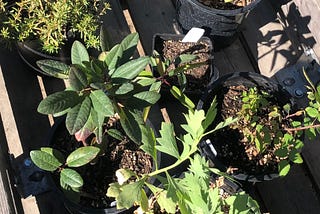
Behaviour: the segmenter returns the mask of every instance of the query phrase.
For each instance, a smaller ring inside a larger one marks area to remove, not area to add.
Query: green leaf
[[[71,60],[72,64],[76,64],[81,65],[83,61],[84,62],[89,62],[89,55],[85,47],[81,42],[77,41],[75,41],[72,46],[71,51]]]
[[[116,174],[117,180],[120,185],[123,185],[127,180],[131,178],[131,177],[136,175],[132,170],[128,169],[118,169],[115,174]]]
[[[109,71],[109,75],[113,75],[112,74],[117,66],[119,62],[120,58],[121,57],[123,52],[121,47],[119,43],[118,45],[116,45],[110,50],[105,59],[105,63],[107,64]]]
[[[188,124],[185,124],[181,125],[182,128],[189,133],[190,133],[193,138],[193,139],[197,139],[203,132],[204,131],[202,127],[202,122],[205,118],[205,114],[203,110],[196,110],[193,112],[189,110],[188,114],[185,115],[185,116],[187,123]]]
[[[289,159],[293,162],[297,164],[299,164],[303,163],[303,160],[299,152],[297,151],[299,150],[293,149],[294,150],[290,151],[289,155]]]
[[[134,90],[134,88],[133,84],[129,83],[125,83],[123,84],[116,90],[115,94],[119,95],[123,95],[128,93]]]
[[[118,183],[113,183],[109,184],[109,187],[107,191],[107,194],[106,194],[108,197],[112,197],[117,198],[121,191],[121,185]]]
[[[157,145],[156,148],[157,149],[162,152],[170,155],[178,159],[180,157],[176,142],[176,140],[174,134],[174,129],[172,124],[170,123],[168,123],[162,122],[161,127],[160,133],[161,137],[159,138],[157,138],[157,140],[160,145]]]
[[[89,97],[86,97],[83,101],[76,106],[71,109],[68,113],[66,119],[66,126],[70,134],[74,134],[82,128],[83,128],[87,121],[90,114],[91,108],[91,101]]]
[[[95,110],[95,111],[104,116],[107,117],[113,116],[115,112],[114,109],[112,102],[108,96],[101,90],[96,90],[91,92],[90,96],[92,103],[92,105]]]
[[[137,144],[139,145],[141,144],[142,136],[140,126],[142,124],[144,124],[141,112],[130,110],[125,109],[121,109],[119,113],[120,117],[120,122],[122,127],[129,138]]]
[[[67,160],[66,162],[69,167],[79,167],[84,165],[88,163],[94,159],[98,154],[100,151],[100,149],[96,147],[92,146],[88,146],[84,147],[81,147],[72,152],[67,158]]]
[[[69,77],[69,81],[71,88],[75,90],[76,91],[80,91],[86,88],[88,84],[87,76],[86,75],[82,70],[78,69],[75,67],[71,67]]]
[[[217,125],[214,129],[213,132],[223,128],[230,125],[231,124],[237,121],[239,119],[235,118],[230,118],[232,117],[228,118],[224,121],[223,121],[218,124]]]
[[[154,91],[144,91],[137,93],[133,95],[134,99],[139,103],[142,104],[139,106],[144,107],[149,106],[154,104],[159,100],[161,95],[158,93]]]
[[[205,130],[211,125],[214,120],[216,116],[217,112],[216,105],[217,107],[216,99],[214,99],[211,104],[208,110],[207,111],[204,121],[202,123],[203,129]]]
[[[161,209],[163,209],[167,211],[167,213],[176,213],[176,209],[177,205],[176,204],[172,199],[172,198],[167,197],[167,191],[163,190],[165,191],[161,191],[158,196],[157,201]]]
[[[319,113],[317,109],[310,107],[306,107],[306,109],[305,109],[308,115],[313,118],[317,117]]]
[[[141,208],[144,212],[148,211],[149,207],[148,198],[144,189],[141,189],[141,199],[139,204]]]
[[[177,99],[179,100],[181,104],[188,108],[188,109],[193,111],[194,107],[195,109],[195,105],[185,94],[184,95],[178,87],[174,86],[172,86],[172,88],[170,90],[171,94]]]
[[[288,161],[286,160],[281,160],[278,165],[278,169],[280,177],[281,176],[286,176],[290,170],[290,165]]]
[[[122,186],[121,191],[117,198],[117,207],[118,209],[125,208],[129,209],[128,208],[132,207],[135,202],[139,202],[141,199],[141,192],[143,187],[144,181],[145,180],[141,180],[136,182],[128,184]]]
[[[104,51],[109,51],[111,47],[111,38],[109,34],[104,26],[105,25],[101,25],[100,30],[100,45],[101,49],[104,53]]]
[[[156,140],[155,135],[153,131],[150,127],[144,125],[140,125],[140,127],[142,134],[142,144],[140,148],[145,152],[150,155],[153,159],[156,164],[157,162],[157,155],[156,144]],[[157,170],[157,165],[156,168]]]
[[[122,48],[123,52],[120,62],[120,64],[122,64],[130,60],[130,59],[133,55],[139,40],[139,36],[138,33],[131,33],[124,38],[120,44],[121,48]]]
[[[107,132],[107,134],[116,139],[121,141],[122,139],[123,141],[124,136],[119,130],[115,129],[108,129]]]
[[[50,95],[40,102],[40,103],[37,109],[38,112],[44,114],[53,114],[62,112],[74,107],[75,106],[79,103],[81,102],[81,100],[77,92],[73,91],[61,91]]]
[[[180,55],[175,59],[174,64],[178,65],[181,64],[187,63],[192,61],[196,59],[197,57],[196,55],[188,54],[182,54]]]
[[[280,148],[276,150],[274,154],[279,157],[280,157],[284,158],[288,156],[288,150],[285,146],[284,148]]]
[[[111,78],[112,82],[117,83],[124,83],[129,81],[133,79],[138,76],[139,73],[144,70],[148,63],[149,63],[150,59],[149,57],[145,56],[146,57],[141,57],[137,59],[133,60],[130,61],[122,65],[118,68],[112,73]]]
[[[61,166],[64,162],[65,164],[65,158],[64,156],[59,150],[48,147],[41,147],[40,150],[49,154],[55,157],[61,164]]]
[[[60,178],[60,183],[62,183],[62,182],[68,185],[73,188],[78,188],[83,186],[83,180],[80,174],[77,172],[75,170],[66,168],[61,171]]]
[[[50,172],[57,170],[63,163],[60,162],[57,158],[50,154],[46,152],[37,150],[34,150],[30,152],[30,155],[32,161],[33,161],[35,165],[42,169],[48,171],[52,171]]]
[[[40,60],[36,62],[36,63],[41,70],[50,76],[62,79],[67,79],[69,75],[70,66],[66,65],[66,64],[59,61],[51,60],[45,59],[47,60]]]

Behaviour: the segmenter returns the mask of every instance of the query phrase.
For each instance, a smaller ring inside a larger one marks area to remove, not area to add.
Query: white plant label
[[[198,42],[199,40],[203,35],[205,31],[204,29],[200,28],[198,28],[194,27],[190,29],[183,39],[182,42]]]

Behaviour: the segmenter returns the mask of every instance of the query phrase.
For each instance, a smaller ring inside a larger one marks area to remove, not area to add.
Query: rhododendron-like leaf
[[[81,147],[74,151],[67,157],[67,161],[66,162],[69,167],[79,167],[84,165],[88,163],[94,159],[98,154],[100,150],[99,148],[92,146],[87,146],[85,147]]]

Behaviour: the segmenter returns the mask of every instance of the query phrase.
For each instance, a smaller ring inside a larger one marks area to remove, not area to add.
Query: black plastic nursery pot
[[[41,45],[40,45],[38,40],[30,40],[28,41],[22,42],[18,42],[17,45],[17,49],[20,57],[26,64],[27,65],[39,74],[46,76],[48,76],[48,74],[47,74],[40,69],[36,63],[39,60],[43,60],[47,59],[59,61],[69,64],[71,63],[71,55],[70,57],[71,51],[70,53],[72,43],[69,43],[63,47],[61,49],[58,54],[51,54],[53,55],[43,52],[45,51],[41,51]]]
[[[138,207],[132,207],[129,209],[122,209],[118,210],[116,207],[116,201],[113,201],[108,204],[106,204],[105,208],[98,208],[92,207],[87,204],[79,203],[73,201],[66,196],[60,187],[59,182],[59,175],[47,172],[46,175],[48,179],[62,200],[67,211],[72,214],[131,214]],[[65,125],[65,117],[60,117],[62,118],[58,118],[50,130],[48,135],[46,144],[53,148],[60,149],[60,151],[67,154],[69,149],[73,150],[75,145],[69,145],[71,141],[75,141],[74,136],[70,135]],[[62,150],[60,148],[56,148],[57,143],[61,144],[68,139],[70,141],[64,143],[69,146],[66,147],[64,146]],[[163,160],[159,151],[158,155],[158,166],[160,167]],[[153,127],[151,122],[147,119],[147,123],[152,129]],[[156,183],[155,179],[151,180],[150,179],[150,183]],[[98,197],[102,196],[100,191],[100,196],[94,194],[94,197]],[[147,195],[151,193],[147,191]],[[105,171],[109,171],[105,168],[104,169]],[[99,165],[99,162],[96,164],[94,165]],[[64,139],[66,135],[67,139]],[[84,180],[84,184],[87,182]],[[94,181],[88,181],[91,182],[96,182]],[[77,143],[81,144],[80,142]]]
[[[193,27],[197,27],[205,29],[206,31],[205,35],[208,36],[215,41],[215,48],[221,48],[225,47],[229,45],[237,38],[236,34],[242,22],[248,13],[256,7],[261,0],[256,0],[244,7],[231,10],[224,10],[211,8],[201,3],[197,0],[177,0],[177,4],[176,8],[177,12],[177,19],[184,31],[188,31]]]
[[[219,76],[218,70],[214,69],[213,60],[213,45],[211,41],[208,37],[203,37],[196,43],[190,43],[191,48],[184,50],[169,50],[178,55],[187,53],[190,54],[197,54],[197,49],[201,50],[206,44],[209,48],[208,55],[208,63],[207,68],[204,76],[198,79],[187,74],[187,85],[184,92],[186,95],[197,102],[198,102],[199,98],[207,89]],[[171,34],[155,34],[153,38],[153,52],[156,51],[160,56],[163,61],[164,59],[164,45],[165,41],[176,41],[181,42],[185,35]],[[161,90],[161,94],[165,96],[166,99],[172,97],[170,93],[170,89],[173,84],[179,87],[177,77],[173,77],[174,79],[169,79],[168,81],[171,85],[162,84]],[[156,68],[153,68],[153,72],[154,76],[159,77],[160,75]]]
[[[230,173],[235,178],[242,181],[259,182],[273,179],[279,176],[277,167],[274,165],[262,170],[247,171],[241,168],[241,164],[237,165],[240,159],[238,158],[243,158],[245,153],[244,148],[238,147],[241,134],[236,130],[228,128],[225,128],[220,131],[218,135],[213,134],[202,140],[200,144],[200,149],[205,156],[214,164],[214,166],[222,171],[226,172],[231,166],[236,169]],[[240,72],[226,75],[218,79],[212,86],[208,93],[203,96],[199,102],[197,108],[207,110],[213,100],[216,96],[217,104],[217,117],[216,119],[217,123],[223,120],[221,117],[221,111],[222,101],[228,87],[235,86],[243,85],[247,87],[256,87],[273,96],[275,102],[281,106],[289,103],[294,107],[294,103],[293,99],[288,92],[283,89],[280,85],[272,81],[268,78],[256,73],[245,73]],[[229,156],[238,160],[229,160],[229,157],[226,157],[221,154],[224,148],[230,148],[231,154]],[[211,129],[215,126],[214,124]]]

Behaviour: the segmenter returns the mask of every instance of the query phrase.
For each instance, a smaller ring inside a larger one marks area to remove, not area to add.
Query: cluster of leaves
[[[150,61],[150,57],[142,57],[135,59],[131,59],[135,50],[139,39],[138,34],[134,33],[124,38],[122,42],[116,45],[108,51],[102,52],[99,59],[90,59],[88,52],[82,43],[75,41],[72,47],[71,54],[72,65],[67,65],[59,61],[47,60],[38,61],[39,67],[49,74],[68,79],[70,87],[62,91],[54,93],[50,95],[41,101],[38,107],[38,111],[43,114],[52,114],[55,116],[60,116],[66,114],[66,126],[70,134],[75,136],[77,140],[83,142],[84,147],[77,149],[68,156],[66,160],[60,152],[54,149],[48,148],[42,148],[39,150],[35,150],[30,153],[33,162],[40,168],[51,172],[56,171],[60,172],[60,184],[65,190],[78,192],[83,184],[81,176],[74,170],[70,168],[83,166],[93,160],[99,153],[104,155],[103,137],[107,134],[121,141],[124,137],[122,132],[108,125],[111,119],[120,120],[121,126],[128,137],[137,144],[148,140],[146,136],[154,136],[153,132],[150,128],[146,126],[142,110],[157,102],[160,97],[158,92],[160,85],[152,75],[152,73],[143,71]],[[93,145],[87,145],[86,140],[93,133],[95,136]],[[107,46],[102,44],[102,48]]]
[[[171,61],[167,59],[162,60],[160,55],[155,50],[153,57],[152,63],[153,69],[154,70],[158,72],[160,77],[159,78],[163,83],[169,86],[171,86],[169,82],[166,80],[176,76],[177,78],[180,90],[184,91],[187,85],[187,80],[186,76],[185,71],[207,64],[207,62],[192,62],[197,59],[197,56],[192,54],[182,54],[178,56],[173,60]]]
[[[303,125],[298,116],[302,115],[304,111],[298,111],[292,114],[290,103],[283,106],[279,106],[270,99],[271,95],[264,91],[258,90],[255,86],[242,93],[242,109],[237,113],[238,121],[233,127],[240,129],[250,143],[254,144],[258,155],[262,155],[267,149],[276,148],[275,155],[279,161],[278,168],[280,176],[284,176],[290,171],[290,162],[301,164],[303,161],[300,152],[304,144],[301,139],[302,135],[302,131],[299,127]],[[309,121],[309,117],[305,117],[305,121]],[[310,112],[307,106],[306,113]]]
[[[204,132],[213,121],[216,115],[216,104],[213,102],[206,114],[203,110],[193,110],[191,107],[185,117],[187,124],[180,125],[187,133],[177,138],[175,137],[173,125],[169,123],[162,122],[160,133],[160,137],[156,138],[151,137],[148,144],[143,144],[141,147],[144,151],[152,156],[156,161],[157,157],[156,152],[157,150],[176,158],[176,161],[170,165],[163,168],[157,168],[151,173],[139,176],[130,170],[126,169],[119,169],[116,174],[118,178],[118,182],[110,184],[107,194],[110,197],[115,197],[117,202],[117,208],[129,208],[134,204],[138,204],[143,212],[152,212],[152,208],[149,206],[146,188],[150,189],[161,209],[169,213],[175,213],[178,207],[180,213],[212,213],[221,212],[226,205],[233,211],[248,211],[253,209],[257,212],[259,212],[257,204],[247,195],[243,193],[236,194],[226,200],[220,197],[218,188],[211,187],[210,177],[213,172],[217,174],[217,170],[209,167],[208,162],[197,153],[198,149],[198,144],[203,137],[219,129],[229,125],[236,120],[230,118],[225,121],[218,124],[212,131]],[[174,169],[187,160],[190,160],[190,166],[187,172],[185,172],[183,177],[174,178],[169,174],[169,170]],[[149,178],[157,178],[162,185],[156,186],[149,182]],[[177,140],[181,142],[183,146],[182,153],[178,151]],[[154,143],[150,143],[151,139]]]
[[[139,144],[141,141],[139,126],[131,124],[132,122],[142,124],[141,113],[136,109],[141,110],[156,103],[160,96],[158,92],[160,85],[152,75],[152,73],[144,70],[150,61],[150,57],[142,57],[135,59],[131,59],[137,45],[139,39],[138,34],[134,33],[127,36],[121,43],[116,45],[109,52],[103,52],[99,59],[90,59],[86,48],[80,42],[75,41],[72,47],[71,54],[72,65],[70,66],[58,61],[48,60],[44,60],[38,61],[38,66],[44,71],[53,75],[56,74],[60,77],[68,77],[70,87],[63,91],[57,92],[50,95],[40,102],[38,108],[38,112],[45,114],[52,114],[55,116],[60,116],[66,114],[66,127],[71,135],[75,134],[78,140],[84,141],[91,133],[94,133],[98,142],[102,142],[102,137],[105,131],[104,126],[105,122],[116,114],[120,116],[120,121],[123,128],[131,139],[135,142]]]
[[[31,39],[39,39],[41,42],[43,50],[49,53],[57,53],[62,45],[66,42],[67,38],[73,35],[79,35],[86,45],[88,47],[99,48],[99,38],[96,33],[100,26],[99,17],[105,13],[107,9],[110,9],[110,5],[100,0],[82,0],[78,1],[68,0],[49,0],[25,0],[17,1],[14,5],[4,9],[3,0],[0,0],[0,5],[2,9],[0,17],[1,18],[0,29],[0,38],[8,42],[15,41],[25,41]]]

